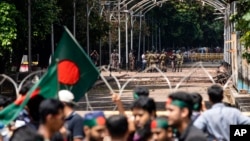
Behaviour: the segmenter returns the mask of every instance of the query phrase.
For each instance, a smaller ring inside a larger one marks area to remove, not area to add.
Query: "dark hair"
[[[0,99],[0,107],[4,107],[3,108],[10,104],[13,100],[11,99],[13,98],[1,96]]]
[[[42,141],[44,140],[42,136],[37,133],[36,130],[35,130],[32,128],[28,126],[23,126],[15,130],[14,131],[10,139],[10,141]]]
[[[148,140],[151,136],[152,135],[151,130],[151,120],[148,120],[144,126],[142,127],[144,128],[141,128],[137,129],[136,133],[140,136],[139,137],[138,141],[144,141]]]
[[[202,106],[202,100],[203,100],[201,95],[199,93],[195,92],[191,94],[191,95],[193,99],[194,105],[193,110],[196,111],[200,111]]]
[[[39,106],[44,99],[45,98],[40,95],[38,95],[34,97],[29,100],[27,104],[28,109],[30,117],[31,117],[33,121],[31,122],[38,123],[40,118],[39,115]]]
[[[34,97],[29,100],[27,104],[28,109],[29,113],[29,114],[32,119],[33,124],[37,124],[38,124],[40,116],[39,118],[39,107],[40,103],[45,99],[42,96],[38,95]],[[30,81],[26,81],[22,87],[19,92],[20,95],[26,95],[29,90],[31,89],[34,84],[31,80]],[[35,125],[37,126],[39,125]]]
[[[192,114],[193,106],[193,104],[194,106],[192,97],[189,93],[182,91],[177,91],[179,92],[175,92],[169,95],[169,99],[170,98],[173,100],[179,100],[185,102],[187,105],[186,109],[187,107],[189,111],[188,117],[190,118]]]
[[[140,96],[144,96],[148,97],[149,95],[149,91],[147,87],[140,86],[135,88],[134,88],[133,92],[135,93],[133,94],[137,94],[140,98]]]
[[[106,121],[106,126],[108,130],[111,137],[115,138],[124,137],[128,131],[128,123],[127,118],[123,115],[112,115],[114,116],[110,116]]]
[[[47,99],[43,101],[42,101],[39,107],[40,121],[41,123],[45,123],[46,121],[46,117],[51,114],[54,115],[58,114],[59,112],[59,110],[63,110],[64,106],[62,102],[56,99]]]
[[[215,84],[215,85],[210,86],[207,91],[209,98],[212,103],[217,103],[222,102],[223,98],[223,88],[220,86]]]
[[[26,95],[27,92],[31,89],[34,84],[32,81],[28,81],[26,82],[25,82],[19,92],[20,95]]]
[[[144,110],[151,114],[154,114],[152,115],[156,116],[156,105],[155,101],[151,98],[147,97],[140,97],[134,101],[131,106],[131,110],[133,110],[135,108],[139,108]]]
[[[75,106],[75,104],[67,102],[62,102],[66,105],[65,106],[71,107],[69,108],[74,108]]]

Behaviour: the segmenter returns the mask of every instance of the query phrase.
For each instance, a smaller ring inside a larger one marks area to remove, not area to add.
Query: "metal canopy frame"
[[[119,15],[114,13],[121,13],[118,11],[127,10],[128,10],[134,14],[137,14],[141,12],[141,10],[143,14],[145,14],[155,7],[158,6],[160,6],[169,1],[171,0],[142,0],[129,7],[127,6],[129,5],[133,2],[135,2],[135,0],[122,0],[118,1],[110,0],[102,0],[101,3],[101,5],[105,5],[107,3],[111,3],[109,2],[116,3],[113,5],[115,5],[112,10],[113,15]],[[227,8],[227,4],[225,0],[198,0],[196,1],[203,2],[208,5],[215,8],[217,11],[223,14],[225,13],[225,9]],[[184,0],[179,0],[182,1],[186,1]]]
[[[116,20],[114,21],[119,23],[118,29],[119,41],[118,47],[120,51],[120,26],[121,21],[125,21],[126,26],[127,28],[128,20],[129,18],[132,26],[134,18],[132,17],[137,17],[139,14],[140,20],[140,26],[141,24],[141,19],[143,15],[145,19],[145,16],[149,11],[158,6],[161,7],[162,5],[171,0],[141,0],[135,3],[132,3],[136,1],[137,0],[101,0],[101,5],[106,5],[108,1],[110,4],[110,2],[114,3],[112,9],[109,9],[111,14],[110,15],[109,19],[114,19]],[[230,3],[227,3],[226,0],[196,0],[197,2],[201,2],[214,8],[217,13],[219,13],[225,17],[221,18],[224,19],[225,24],[224,25],[224,39],[225,41],[230,40],[231,36],[231,32],[233,29],[232,25],[230,24],[229,17],[231,11],[230,7]],[[225,53],[225,49],[230,48],[230,45],[224,43],[224,51]],[[126,37],[126,56],[127,54],[128,47],[127,42],[127,36]],[[131,37],[131,49],[133,49],[132,42],[133,38]],[[133,35],[133,29],[131,29],[131,36]],[[185,0],[178,0],[182,2],[187,1]],[[139,42],[139,50],[140,48],[140,40]],[[138,54],[138,61],[139,59],[139,52]],[[119,51],[119,56],[121,55]],[[127,60],[126,58],[126,62],[127,64]],[[127,30],[126,33],[127,34]]]

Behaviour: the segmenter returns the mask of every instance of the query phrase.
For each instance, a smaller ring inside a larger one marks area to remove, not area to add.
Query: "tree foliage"
[[[231,15],[231,17],[230,17],[233,22],[236,22],[236,28],[239,32],[240,30],[241,41],[245,48],[245,50],[243,52],[243,58],[245,58],[250,64],[250,1],[248,0],[239,0],[237,4],[237,10],[238,10],[236,14],[235,15]]]
[[[12,51],[12,47],[11,46],[14,39],[16,39],[17,35],[17,31],[16,27],[17,25],[15,19],[15,18],[17,15],[17,11],[15,7],[15,5],[4,2],[0,2],[0,55],[2,56],[4,51]]]
[[[163,38],[165,39],[166,43],[165,43],[167,47],[190,47],[209,46],[207,47],[223,46],[223,21],[215,21],[216,16],[213,14],[214,10],[213,8],[194,1],[188,2],[169,1],[165,3],[162,7],[157,7],[150,13],[150,17],[156,17],[152,20],[156,21],[158,27],[164,28],[164,33]]]
[[[37,37],[37,39],[44,40],[47,38],[45,37],[51,33],[51,24],[52,24],[59,21],[58,16],[61,10],[61,8],[56,5],[58,1],[54,0],[34,0],[36,1],[32,1],[32,33],[34,37]]]
[[[199,3],[188,3],[169,1],[164,4],[163,7],[154,8],[154,10],[146,15],[146,20],[142,22],[142,35],[151,36],[160,28],[162,29],[161,35],[162,41],[166,47],[175,44],[175,46],[204,46],[208,45],[215,46],[221,46],[222,42],[223,21],[214,21],[213,9],[201,6]],[[31,0],[31,15],[32,47],[32,54],[40,54],[40,66],[45,61],[44,66],[48,65],[48,59],[51,52],[51,24],[53,24],[54,29],[55,47],[60,38],[63,30],[61,27],[65,25],[73,32],[73,0]],[[13,60],[16,64],[20,64],[21,57],[28,52],[28,0],[2,0],[0,8],[0,47],[1,45],[0,53],[4,53],[2,49],[13,50],[12,56]],[[113,22],[109,23],[109,17],[107,18],[106,8],[100,6],[100,0],[75,0],[76,4],[76,37],[85,50],[86,48],[87,40],[86,36],[87,24],[87,1],[90,9],[89,22],[90,50],[99,49],[99,41],[102,41],[103,52],[108,52],[108,37],[109,29],[111,29],[112,47],[117,47],[118,43],[118,26],[118,22]],[[137,18],[134,24],[134,47],[138,46],[138,41],[140,29],[139,18]],[[125,47],[125,25],[123,21],[121,24],[121,48]],[[128,8],[137,3],[141,0],[135,0],[127,6]],[[0,65],[10,60],[0,59]],[[101,8],[104,8],[104,15],[102,12]],[[128,28],[129,30],[131,28],[129,23]]]

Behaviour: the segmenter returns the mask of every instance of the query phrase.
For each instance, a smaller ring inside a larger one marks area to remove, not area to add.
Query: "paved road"
[[[175,90],[173,89],[189,92],[198,92],[202,95],[203,99],[207,101],[208,99],[206,92],[208,86],[213,85],[211,77],[216,75],[216,68],[213,66],[217,66],[220,64],[213,64],[212,68],[208,63],[207,66],[200,66],[196,68],[189,67],[183,68],[183,72],[164,72],[163,75],[159,72],[149,73],[128,72],[124,71],[118,72],[112,72],[113,76],[119,77],[119,85],[113,80],[107,83],[112,87],[113,91],[119,93],[123,85],[131,78],[131,82],[125,87],[121,97],[126,109],[129,110],[129,106],[133,100],[132,95],[132,90],[137,86],[147,86],[150,90],[150,97],[153,97],[157,103],[158,110],[164,110],[165,104],[166,99],[169,93]],[[99,81],[100,85],[96,86],[89,91],[88,96],[83,98],[79,101],[79,105],[76,110],[106,110],[110,111],[114,110],[114,105],[111,100],[110,90],[108,88],[103,82]],[[113,79],[110,76],[110,72],[104,72],[103,70],[102,75],[107,79]],[[87,100],[89,100],[89,106],[87,106]],[[170,83],[166,83],[168,78]],[[201,67],[207,67],[204,69]],[[181,81],[185,79],[182,83]],[[192,64],[189,65],[192,66]]]

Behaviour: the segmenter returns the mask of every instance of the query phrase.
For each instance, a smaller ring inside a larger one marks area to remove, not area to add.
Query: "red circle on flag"
[[[59,61],[58,68],[58,76],[59,82],[67,85],[74,85],[79,80],[80,76],[80,72],[78,66],[73,62],[69,60],[64,60],[60,62]]]

